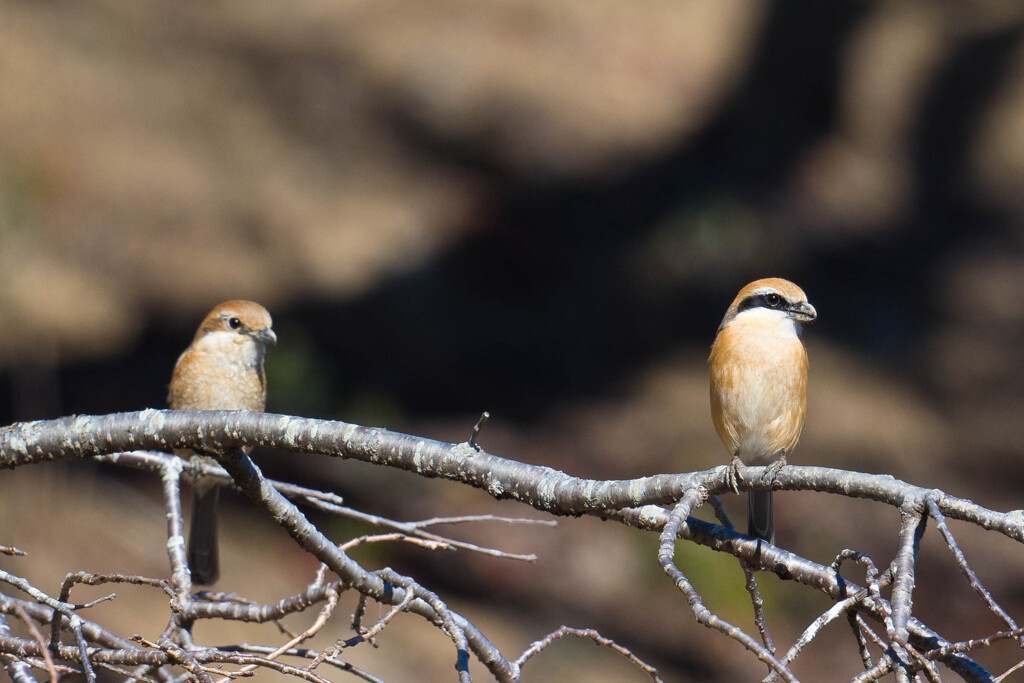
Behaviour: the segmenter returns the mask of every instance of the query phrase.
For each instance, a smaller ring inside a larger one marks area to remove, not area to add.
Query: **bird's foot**
[[[734,491],[734,493],[739,494],[739,484],[742,480],[739,474],[739,469],[743,464],[738,455],[734,455],[726,475],[726,483],[728,487]]]
[[[770,487],[773,487],[780,471],[787,463],[785,454],[784,453],[766,467],[762,476],[762,482],[768,483]]]

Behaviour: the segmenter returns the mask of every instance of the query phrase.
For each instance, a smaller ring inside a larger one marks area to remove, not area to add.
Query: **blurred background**
[[[164,407],[171,368],[206,312],[224,299],[251,298],[270,308],[281,343],[268,355],[269,411],[347,420],[450,441],[465,441],[482,410],[493,414],[479,441],[495,454],[600,479],[704,469],[729,460],[710,423],[705,362],[719,319],[742,284],[762,276],[784,276],[802,285],[821,317],[805,334],[811,360],[809,419],[794,462],[885,473],[1003,510],[1021,507],[1024,395],[1024,24],[1018,2],[782,3],[587,0],[198,2],[0,2],[0,422]],[[751,681],[764,673],[734,642],[701,628],[656,563],[656,538],[589,519],[569,520],[554,529],[482,525],[444,529],[459,538],[540,555],[536,564],[396,547],[360,549],[357,560],[410,573],[472,619],[510,657],[559,624],[596,627],[660,668],[667,681]],[[52,463],[0,475],[0,538],[31,553],[0,562],[50,593],[74,569],[166,575],[163,508],[154,478],[80,463]],[[356,508],[405,520],[464,513],[541,516],[473,489],[356,463],[263,452],[257,458],[270,474],[339,492]],[[777,496],[778,543],[823,564],[847,546],[888,564],[897,545],[898,511],[821,494]],[[306,585],[316,565],[241,498],[228,495],[224,507],[222,587],[271,601]],[[980,637],[996,630],[930,528],[923,542],[914,613],[950,638]],[[453,680],[451,643],[417,617],[404,617],[351,660],[388,680]],[[953,526],[981,578],[1019,619],[1024,609],[1020,546],[994,534]],[[677,558],[713,611],[751,629],[749,604],[735,560],[685,546]],[[617,657],[586,643],[565,642],[528,664],[526,680],[646,680]],[[776,641],[786,648],[829,601],[767,575],[761,580]],[[127,633],[158,637],[166,618],[164,597],[128,588],[87,616]],[[852,676],[859,661],[846,624],[830,627],[794,668],[807,681]],[[253,631],[202,624],[197,635],[211,643],[280,639],[273,625]],[[979,656],[996,674],[1020,658],[1012,644]],[[348,636],[349,599],[317,645]],[[339,542],[365,529],[316,518]],[[741,521],[744,501],[730,496],[728,510]]]

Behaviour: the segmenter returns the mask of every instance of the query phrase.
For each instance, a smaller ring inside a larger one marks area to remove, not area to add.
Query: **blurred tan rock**
[[[1009,71],[1007,87],[1001,89],[993,105],[987,112],[981,124],[972,160],[979,188],[997,204],[1019,215],[1024,212],[1024,46],[1021,46]]]
[[[423,158],[386,117],[389,108],[400,110],[438,138],[482,144],[504,164],[561,173],[603,173],[651,153],[705,122],[744,66],[761,12],[743,3],[660,2],[639,7],[610,2],[391,3],[306,1],[283,6],[232,2],[174,8],[158,2],[121,3],[98,0],[69,7],[3,2],[5,39],[0,46],[0,237],[14,230],[31,236],[10,269],[42,268],[36,275],[7,274],[14,283],[45,278],[50,293],[85,291],[103,315],[70,316],[76,323],[46,328],[63,349],[86,351],[130,328],[109,318],[155,304],[183,310],[231,296],[257,299],[269,305],[307,291],[348,297],[441,251],[468,228],[479,201],[473,179],[445,164]],[[0,309],[0,321],[15,348],[40,335],[45,320],[3,312],[32,308],[28,299]],[[8,301],[27,292],[15,285],[6,294]]]
[[[912,2],[880,5],[855,32],[844,52],[840,91],[839,129],[810,151],[796,173],[794,190],[796,201],[809,213],[808,220],[853,233],[869,233],[897,225],[913,197],[913,171],[908,146],[921,114],[922,100],[935,66],[949,46],[947,16],[930,3]]]

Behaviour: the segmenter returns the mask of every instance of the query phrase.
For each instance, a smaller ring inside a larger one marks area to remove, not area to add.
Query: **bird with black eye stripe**
[[[236,300],[222,303],[209,312],[200,325],[191,344],[180,356],[173,370],[168,399],[170,408],[177,410],[248,410],[261,412],[265,409],[266,387],[264,368],[265,346],[276,344],[277,339],[269,312],[262,305],[249,301]],[[217,540],[217,509],[219,488],[213,480],[203,478],[193,484],[191,525],[188,543],[188,562],[194,583],[204,585],[215,583],[219,575]],[[190,451],[178,451],[177,455],[187,458],[193,455]]]
[[[789,281],[777,277],[753,281],[741,289],[728,309],[719,327],[709,358],[712,419],[718,435],[732,457],[730,482],[736,491],[739,480],[738,469],[741,464],[767,466],[763,480],[772,483],[799,440],[806,416],[807,356],[801,337],[803,325],[816,319],[817,314],[801,288]],[[774,544],[773,496],[770,490],[749,490],[748,495],[748,535]]]

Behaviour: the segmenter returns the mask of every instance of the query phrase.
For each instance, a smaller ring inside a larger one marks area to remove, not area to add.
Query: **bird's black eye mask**
[[[761,307],[773,310],[786,310],[791,307],[790,302],[776,292],[763,292],[754,294],[741,301],[737,308],[737,314],[749,309]]]

